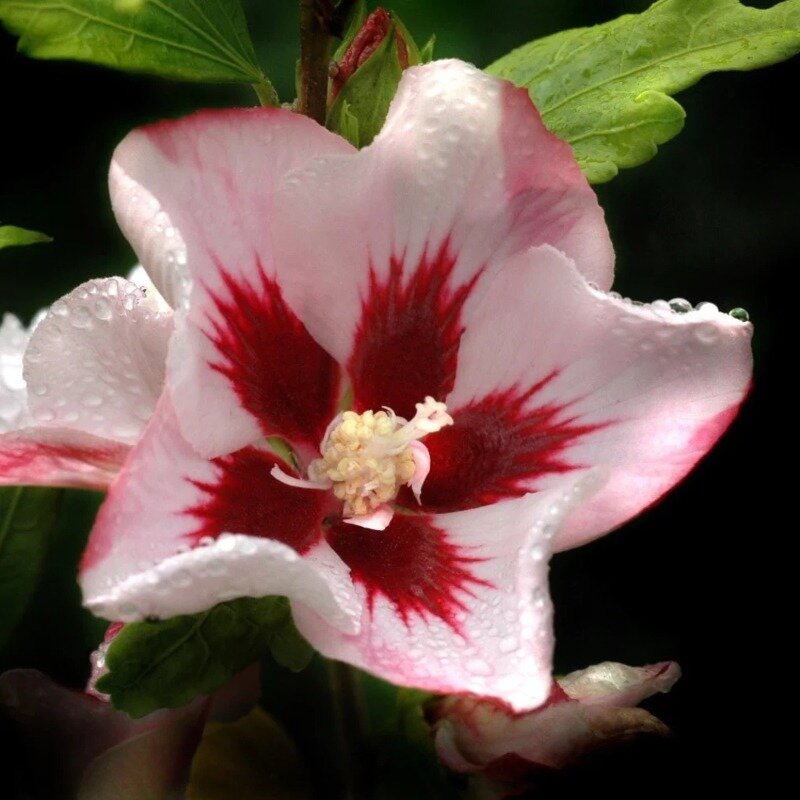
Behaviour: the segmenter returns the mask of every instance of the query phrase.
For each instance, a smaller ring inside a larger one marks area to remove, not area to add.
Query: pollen
[[[424,402],[416,404],[417,413],[410,422],[397,416],[389,409],[359,413],[346,411],[336,417],[329,427],[321,446],[322,457],[312,462],[308,469],[309,479],[318,482],[331,481],[333,494],[344,503],[344,514],[357,517],[369,514],[394,499],[402,486],[411,483],[417,470],[413,443],[453,422],[444,403],[438,402],[427,396]]]

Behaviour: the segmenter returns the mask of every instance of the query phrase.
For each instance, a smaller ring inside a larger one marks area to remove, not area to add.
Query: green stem
[[[372,784],[370,770],[372,759],[367,738],[367,713],[365,700],[358,671],[346,664],[331,660],[328,665],[336,719],[346,787],[346,800],[369,800],[372,796]]]
[[[253,83],[252,86],[262,106],[267,107],[277,107],[280,103],[279,97],[272,83],[264,77],[263,80],[257,83]]]
[[[298,111],[324,125],[327,113],[328,77],[330,54],[330,36],[324,25],[322,16],[317,8],[318,0],[300,0],[301,54],[300,58]]]

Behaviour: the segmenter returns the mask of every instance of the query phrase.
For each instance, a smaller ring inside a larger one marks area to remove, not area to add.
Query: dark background
[[[760,762],[761,714],[771,675],[783,668],[781,649],[769,622],[784,603],[790,564],[781,569],[781,553],[797,523],[774,523],[775,515],[789,513],[790,490],[780,478],[776,456],[795,434],[785,421],[788,364],[797,364],[787,336],[796,305],[790,274],[800,252],[800,167],[796,131],[788,112],[798,92],[799,61],[756,72],[714,75],[678,97],[688,114],[684,133],[662,147],[656,159],[597,188],[618,251],[618,291],[642,300],[679,296],[716,302],[723,310],[744,305],[756,324],[756,389],[729,433],[699,468],[657,508],[605,539],[554,559],[553,588],[557,611],[557,668],[562,672],[607,659],[637,664],[675,658],[685,674],[671,694],[649,704],[675,731],[673,742],[613,760],[589,775],[596,788],[636,789],[651,793],[686,785],[690,768],[701,770],[692,780],[719,787],[722,776],[738,778]],[[12,311],[25,318],[87,278],[127,272],[134,257],[112,219],[104,178],[113,147],[132,126],[202,107],[254,103],[249,88],[179,84],[77,64],[33,61],[15,53],[13,39],[0,31],[0,68],[3,76],[2,171],[0,179],[0,221],[44,231],[56,238],[54,244],[0,251],[0,311]],[[645,8],[648,2],[597,0],[501,0],[465,3],[458,0],[397,0],[391,5],[422,44],[435,31],[437,57],[457,56],[483,66],[518,44],[565,27],[591,24]],[[284,99],[291,99],[296,37],[294,2],[245,2],[259,57]],[[80,644],[20,643],[15,658],[20,666],[40,666],[62,680],[79,683],[92,628],[73,622],[84,634]],[[85,519],[74,524],[73,541],[84,534]],[[87,505],[72,499],[76,512]]]

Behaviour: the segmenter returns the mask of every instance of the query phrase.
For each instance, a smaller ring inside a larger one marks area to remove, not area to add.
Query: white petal
[[[138,439],[154,408],[163,387],[168,339],[172,330],[172,313],[160,310],[157,298],[146,296],[140,288],[121,277],[88,281],[55,303],[33,333],[24,358],[24,376],[28,386],[30,412],[35,423],[40,426],[68,428],[95,436],[131,444]]]

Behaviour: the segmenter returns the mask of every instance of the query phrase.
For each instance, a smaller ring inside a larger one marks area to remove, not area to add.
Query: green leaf
[[[339,133],[346,139],[357,146],[360,138],[359,129],[359,123],[358,119],[352,111],[348,102],[343,100],[341,107],[338,111],[339,115],[337,125]]]
[[[640,15],[627,15],[596,27],[567,30],[525,45],[488,66],[487,71],[528,89],[548,128],[570,144],[589,181],[600,183],[615,177],[619,169],[637,166],[653,158],[659,145],[678,134],[683,126],[684,110],[670,97],[713,71],[756,69],[786,59],[800,50],[800,0],[786,0],[764,11],[747,7],[735,0],[661,0]]]
[[[29,56],[46,59],[74,59],[130,71],[150,73],[173,79],[221,82],[244,82],[258,84],[262,88],[268,84],[257,62],[241,5],[238,0],[0,0],[0,19],[12,33],[19,35],[19,49]]]
[[[127,624],[113,641],[105,658],[109,673],[99,680],[98,689],[111,695],[112,704],[136,719],[160,708],[171,708],[186,704],[198,695],[212,692],[274,647],[277,659],[294,669],[301,669],[309,660],[299,635],[294,631],[288,601],[282,597],[242,598],[218,605],[201,614],[181,616],[165,620]]]
[[[44,564],[51,532],[58,518],[61,502],[64,494],[63,490],[37,487],[9,487],[0,489],[0,610],[0,648],[4,645],[20,620],[35,590]]]
[[[4,225],[0,227],[0,249],[12,246],[21,246],[39,243],[48,243],[53,241],[51,237],[45,234],[39,232],[10,225]]]
[[[434,33],[420,50],[420,64],[426,64],[433,60],[435,43],[436,43],[436,36]]]
[[[402,37],[408,56],[408,66],[420,64],[420,52],[404,25],[393,14],[391,27],[381,43],[369,57],[342,86],[328,115],[327,127],[341,135],[357,147],[367,146],[381,129],[386,118],[389,106],[396,92],[403,70],[398,53],[397,38]]]
[[[294,672],[299,672],[305,669],[311,661],[315,652],[311,646],[298,632],[288,614],[283,624],[276,627],[270,645],[272,656],[281,665]]]

